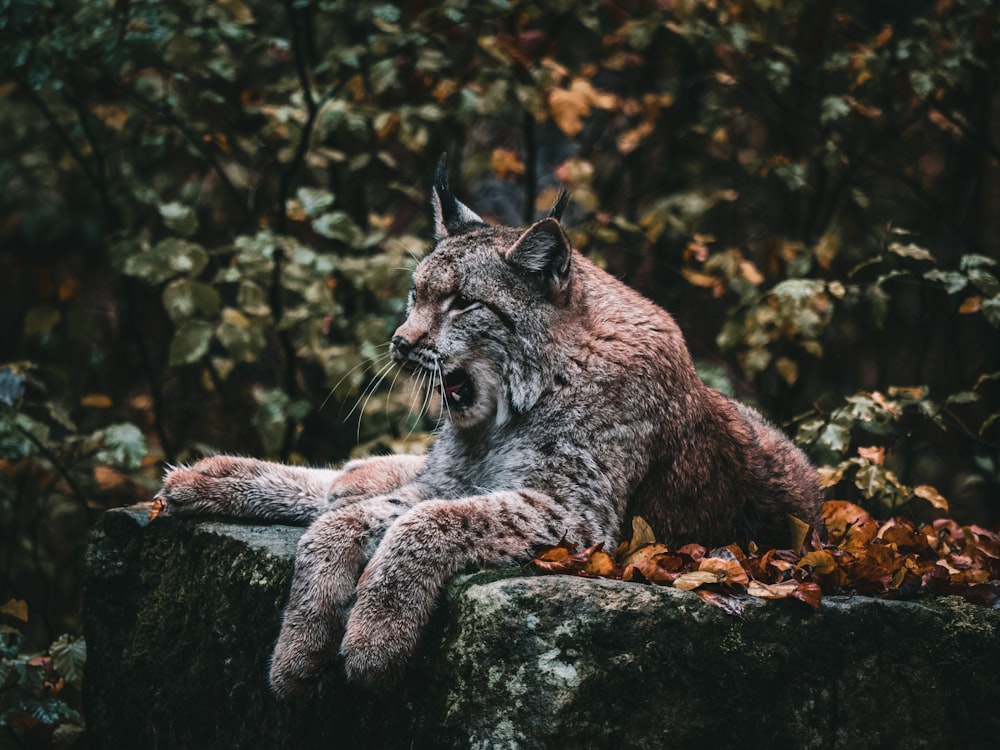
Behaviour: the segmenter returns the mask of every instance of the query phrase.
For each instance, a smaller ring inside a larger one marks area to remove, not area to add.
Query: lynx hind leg
[[[165,504],[164,514],[186,516],[200,515],[223,515],[236,518],[305,525],[330,508],[330,490],[340,471],[290,466],[248,458],[220,455],[199,460],[190,467],[182,466],[168,471],[157,497]]]
[[[335,659],[354,598],[357,579],[389,527],[411,508],[413,502],[395,497],[377,497],[363,500],[325,513],[311,525],[299,542],[289,601],[271,662],[270,680],[272,688],[279,697],[288,698],[309,692],[331,661]]]
[[[757,511],[766,525],[770,524],[778,534],[784,534],[786,527],[786,515],[791,514],[812,525],[818,525],[823,496],[818,473],[801,449],[797,447],[787,435],[758,412],[745,404],[735,402],[738,410],[743,419],[752,426],[766,471],[765,475],[766,491],[759,494]]]
[[[424,468],[426,457],[417,455],[392,455],[373,457],[351,461],[344,466],[342,473],[335,481],[332,488],[332,500],[337,501],[390,494],[399,488],[410,483]]]

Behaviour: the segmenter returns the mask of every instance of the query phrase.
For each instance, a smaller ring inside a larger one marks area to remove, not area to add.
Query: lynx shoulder
[[[219,456],[168,472],[160,495],[168,513],[189,514],[212,512],[310,525],[299,546],[290,599],[272,663],[271,684],[283,696],[310,688],[339,650],[350,678],[377,683],[400,669],[415,648],[445,580],[465,567],[527,561],[536,549],[564,537],[581,543],[618,542],[633,515],[643,515],[662,542],[715,545],[752,539],[763,545],[783,543],[788,513],[815,523],[822,498],[816,473],[800,450],[757,412],[710,389],[697,376],[681,332],[670,315],[574,251],[560,223],[563,199],[548,216],[525,229],[488,225],[449,191],[442,159],[432,191],[436,246],[415,268],[405,320],[390,340],[394,361],[439,394],[446,418],[427,458],[393,457],[354,462],[340,471],[296,468]]]

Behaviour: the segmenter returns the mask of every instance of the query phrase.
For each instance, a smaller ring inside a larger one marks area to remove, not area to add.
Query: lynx
[[[642,515],[662,542],[715,545],[752,539],[765,546],[782,542],[788,513],[815,523],[821,498],[817,475],[803,454],[759,413],[707,387],[697,376],[680,330],[669,314],[603,271],[572,248],[560,222],[567,200],[562,196],[548,216],[525,229],[489,225],[449,191],[444,158],[438,166],[432,192],[436,246],[415,268],[405,319],[391,339],[390,354],[401,369],[433,380],[445,417],[427,457],[394,456],[352,461],[339,470],[294,467],[244,458],[216,456],[167,472],[159,498],[165,513],[183,516],[214,514],[309,526],[298,545],[290,596],[271,664],[271,687],[282,696],[310,691],[340,652],[348,679],[375,685],[394,678],[414,652],[445,581],[470,566],[501,566],[530,560],[535,550],[564,538],[578,542],[616,544],[633,515]]]

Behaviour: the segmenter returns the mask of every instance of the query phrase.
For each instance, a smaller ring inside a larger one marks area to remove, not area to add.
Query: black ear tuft
[[[572,252],[571,245],[556,217],[547,217],[537,222],[527,229],[508,251],[505,256],[508,262],[531,274],[539,276],[554,287],[561,286],[568,276],[571,262]]]
[[[570,201],[570,194],[566,188],[562,187],[560,189],[556,199],[548,215],[548,217],[556,219],[558,221],[562,221],[562,216]]]
[[[448,186],[447,171],[447,154],[442,154],[436,169],[431,200],[434,217],[434,238],[439,241],[449,236],[461,233],[475,226],[487,226],[482,218],[458,200],[451,192]]]

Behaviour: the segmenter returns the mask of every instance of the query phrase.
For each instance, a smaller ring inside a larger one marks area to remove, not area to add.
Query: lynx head
[[[530,410],[552,378],[548,363],[551,356],[552,323],[570,299],[572,248],[558,221],[568,201],[561,195],[549,215],[526,229],[489,225],[451,193],[447,185],[446,162],[443,156],[438,166],[432,194],[436,246],[416,267],[407,304],[407,318],[393,335],[390,348],[394,360],[405,369],[428,377],[443,399],[442,408],[458,428],[506,421],[511,414]]]

